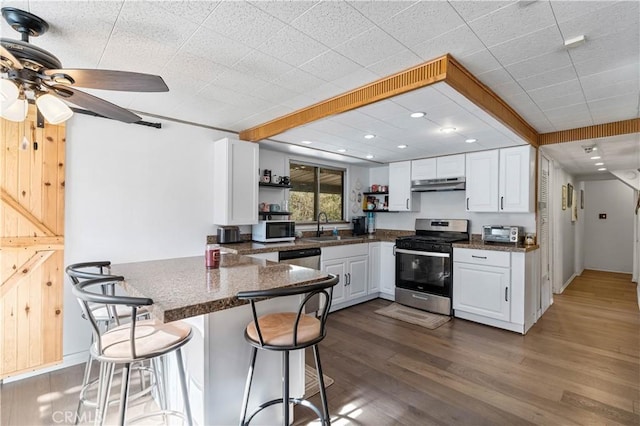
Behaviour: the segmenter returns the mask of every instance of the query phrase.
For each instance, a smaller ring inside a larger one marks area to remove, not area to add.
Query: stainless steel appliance
[[[515,226],[486,225],[485,225],[482,227],[482,240],[485,242],[517,243],[523,243],[525,235],[523,227]]]
[[[363,235],[367,233],[366,218],[365,216],[357,216],[352,218],[353,230],[353,235]]]
[[[218,226],[217,231],[217,242],[220,244],[225,244],[232,243],[241,242],[240,232],[238,226]]]
[[[465,190],[466,186],[466,181],[465,177],[457,177],[455,178],[446,178],[422,180],[412,180],[411,185],[411,191],[416,192],[423,192],[446,191]]]
[[[290,220],[259,220],[257,225],[252,225],[252,240],[260,242],[278,242],[291,241],[295,240],[295,222]]]
[[[296,250],[280,251],[278,257],[280,263],[285,263],[304,267],[319,270],[321,269],[321,248],[312,248],[310,249],[300,249]],[[318,311],[319,307],[319,301],[318,297],[313,298],[305,306],[306,312],[310,313]]]
[[[395,255],[396,259],[396,278],[395,301],[405,305],[431,312],[448,315],[452,315],[452,295],[453,251],[451,242],[469,240],[469,220],[429,219],[416,219],[415,229],[417,234],[396,239]]]

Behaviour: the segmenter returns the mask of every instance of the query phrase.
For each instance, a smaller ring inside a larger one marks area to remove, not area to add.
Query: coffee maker
[[[353,230],[353,235],[365,235],[367,232],[366,224],[366,220],[365,216],[356,216],[352,218]]]

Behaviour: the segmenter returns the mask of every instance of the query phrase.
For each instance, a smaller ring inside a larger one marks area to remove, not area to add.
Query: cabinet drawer
[[[506,252],[489,250],[465,249],[461,248],[454,248],[454,256],[453,258],[454,262],[460,262],[484,265],[488,265],[509,268],[510,266],[510,253]]]

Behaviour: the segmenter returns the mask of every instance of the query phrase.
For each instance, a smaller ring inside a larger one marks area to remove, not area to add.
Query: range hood
[[[465,190],[465,184],[466,180],[465,177],[458,177],[456,178],[430,179],[426,180],[413,180],[411,184],[411,191],[416,192],[448,191],[461,190]]]

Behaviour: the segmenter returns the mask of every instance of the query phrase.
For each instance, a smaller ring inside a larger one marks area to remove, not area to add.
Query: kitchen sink
[[[301,238],[301,240],[312,241],[316,242],[333,241],[339,241],[358,240],[362,240],[362,237],[356,236],[322,236],[318,237],[309,237]]]

